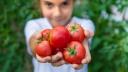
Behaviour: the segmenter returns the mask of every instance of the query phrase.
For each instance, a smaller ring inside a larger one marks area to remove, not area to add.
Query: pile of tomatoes
[[[55,54],[59,51],[62,52],[63,56],[65,61],[71,64],[81,64],[81,60],[85,57],[86,53],[86,51],[82,43],[84,39],[85,40],[86,39],[86,35],[84,34],[84,30],[80,24],[70,24],[65,27],[63,26],[58,26],[52,29],[46,29],[41,31],[42,38],[40,42],[36,45],[35,50],[35,51],[39,56],[43,57],[50,56]]]

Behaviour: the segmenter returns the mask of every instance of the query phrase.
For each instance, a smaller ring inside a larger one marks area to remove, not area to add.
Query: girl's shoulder
[[[73,17],[74,22],[75,22],[83,24],[90,24],[94,25],[94,22],[93,24],[92,20],[85,18]]]
[[[45,22],[45,18],[35,18],[37,19],[32,19],[28,21],[27,20],[27,24],[37,24],[44,23]]]
[[[51,27],[48,22],[46,18],[39,18],[35,19],[32,19],[28,21],[27,21],[26,25],[27,27],[31,27],[38,28],[39,29],[40,27],[40,29],[45,28],[50,28]]]

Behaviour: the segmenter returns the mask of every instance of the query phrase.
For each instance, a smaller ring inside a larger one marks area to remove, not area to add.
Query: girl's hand
[[[40,57],[37,53],[36,56],[36,58],[39,62],[44,63],[50,62],[51,60],[51,56],[43,57],[44,58]]]
[[[84,64],[88,64],[91,60],[91,56],[89,48],[88,40],[84,40],[83,42],[83,46],[84,46],[86,51],[86,55],[85,58],[80,62],[83,63],[79,65],[77,64],[72,64],[72,67],[75,69],[81,69],[82,68]],[[94,33],[92,32],[86,31],[85,34],[85,36],[86,34],[88,39],[92,37],[93,37]]]
[[[58,52],[58,53],[52,56],[51,63],[53,66],[60,66],[66,63],[64,62],[66,61],[64,61],[62,52]]]
[[[51,56],[43,57],[43,58],[36,54],[36,58],[39,62],[43,63],[47,63],[48,62],[52,64],[52,65],[57,67],[62,65],[66,63],[65,62],[63,59],[63,56],[61,52],[59,52],[56,54]]]
[[[84,46],[86,51],[86,55],[85,57],[81,62],[82,64],[78,65],[80,64],[72,64],[72,67],[75,69],[81,69],[83,66],[83,64],[87,64],[91,61],[91,57],[88,45],[87,41],[82,42],[85,44],[83,44]]]
[[[37,32],[33,35],[32,39],[34,40],[31,41],[31,43],[32,41],[31,46],[33,50],[32,49],[33,54],[38,61],[42,63],[50,62],[51,60],[51,56],[43,57],[43,58],[38,55],[35,51],[35,48],[37,44],[41,41],[42,36],[40,32],[42,32],[40,31],[38,32]]]
[[[54,66],[59,66],[65,64],[65,61],[63,60],[63,56],[61,52],[59,52],[56,54],[51,56],[43,57],[43,58],[38,55],[39,54],[34,53],[36,58],[39,62],[44,63],[48,62],[52,64]],[[40,42],[41,37],[41,33],[39,32],[38,31],[35,35],[34,40],[35,38],[35,42],[34,47],[35,47],[37,43],[38,45],[39,40]],[[34,51],[33,50],[33,52],[34,52]]]
[[[60,66],[66,63],[63,58],[63,54],[60,52],[57,53],[57,54],[50,56],[49,56],[43,58],[36,54],[36,57],[38,61],[44,63],[48,62],[52,64],[52,65],[58,67],[56,66]],[[89,45],[87,40],[84,40],[83,43],[84,46],[86,51],[86,55],[84,59],[83,59],[81,63],[83,63],[80,65],[76,64],[72,64],[72,67],[75,69],[81,69],[83,66],[83,64],[88,64],[91,60],[90,50],[89,49]],[[86,31],[85,36],[86,34],[88,39],[92,37],[93,37],[94,33],[92,32],[87,32]],[[40,35],[37,35],[37,39],[40,38]]]

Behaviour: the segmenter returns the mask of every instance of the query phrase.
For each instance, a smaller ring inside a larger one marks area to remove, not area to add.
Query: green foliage
[[[39,18],[39,12],[38,14],[37,10],[34,5],[35,3],[35,1],[29,0],[25,1],[27,0],[1,0],[0,3],[1,7],[0,8],[0,72],[31,72],[31,68],[32,68],[31,64],[31,60],[26,51],[25,39],[24,34],[24,26],[27,20],[28,21],[30,19],[38,16]]]
[[[113,0],[86,0],[82,2],[83,7],[81,7],[82,9],[78,8],[81,6],[76,6],[75,13],[78,16],[82,16],[80,12],[76,11],[79,9],[84,13],[86,18],[90,18],[94,23],[96,27],[96,30],[94,38],[92,44],[91,53],[92,57],[92,61],[89,66],[89,71],[92,72],[127,72],[128,70],[128,37],[128,22],[123,20],[123,21],[118,22],[114,21],[113,20],[111,17],[111,12],[110,8],[113,4],[117,6],[120,11],[121,11],[127,6],[128,2],[128,0],[117,0],[119,1]],[[108,14],[107,18],[104,18],[101,14],[102,11],[106,11]]]
[[[128,36],[128,22],[126,21],[116,22],[112,20],[111,16],[111,12],[110,8],[113,4],[117,6],[120,11],[121,11],[127,6],[128,2],[128,0],[117,0],[119,1],[113,0],[84,0],[80,6],[78,6],[76,4],[74,15],[81,17],[83,17],[83,13],[84,15],[84,17],[89,18],[93,21],[96,27],[96,30],[94,38],[92,44],[91,53],[92,57],[92,61],[90,65],[89,66],[89,71],[92,72],[127,72],[128,70]],[[106,11],[108,14],[108,18],[104,18],[101,14],[102,11]]]
[[[119,1],[113,0],[81,0],[83,1],[81,5],[80,6],[78,5],[75,6],[75,9],[73,14],[80,17],[90,18],[94,23],[96,27],[96,30],[94,38],[92,44],[91,53],[92,57],[92,61],[89,65],[89,72],[127,72],[128,70],[128,25],[126,21],[116,22],[111,19],[111,15],[110,6],[114,4],[117,6],[120,11],[128,4],[128,0],[117,0]],[[31,57],[27,55],[26,49],[24,33],[24,28],[26,21],[31,20],[29,19],[40,17],[38,10],[36,7],[37,5],[37,0],[1,0],[0,3],[1,7],[0,8],[0,72],[32,72]],[[101,12],[105,10],[108,14],[108,18],[105,18],[101,16]]]
[[[92,72],[93,72],[93,70],[97,72],[114,72],[112,71],[119,72],[126,72],[128,69],[128,62],[127,64],[128,58],[127,59],[128,53],[128,49],[127,51],[128,45],[128,31],[125,30],[126,27],[128,27],[128,24],[125,22],[117,23],[111,22],[108,23],[108,21],[107,22],[108,24],[104,25],[103,29],[102,30],[104,30],[102,33],[101,29],[102,26],[99,28],[100,30],[97,29],[96,35],[95,35],[93,43],[93,46],[91,50],[92,56],[92,62],[90,68]],[[104,24],[106,23],[106,21],[104,22],[101,23]],[[98,24],[100,24],[99,22]]]

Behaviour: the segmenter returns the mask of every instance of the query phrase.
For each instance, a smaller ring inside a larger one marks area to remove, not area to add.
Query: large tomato
[[[82,25],[76,24],[71,24],[67,25],[67,28],[71,35],[72,39],[72,41],[77,41],[81,42],[86,38],[84,33],[84,29],[80,26]]]
[[[46,30],[42,30],[41,33],[43,40],[49,40],[49,37],[51,29],[44,29]]]
[[[70,35],[69,31],[63,26],[58,26],[54,28],[53,28],[50,33],[50,45],[54,48],[65,48],[70,41],[71,36]]]
[[[82,59],[84,58],[86,53],[85,49],[81,43],[77,41],[71,41],[68,46],[64,51],[63,53],[65,61],[72,64],[81,64]]]
[[[49,42],[44,40],[45,41],[42,41],[38,44],[37,45],[35,48],[35,53],[42,57],[50,56],[52,54],[52,50],[50,46]]]

